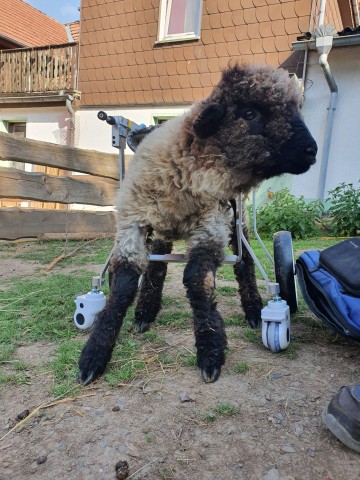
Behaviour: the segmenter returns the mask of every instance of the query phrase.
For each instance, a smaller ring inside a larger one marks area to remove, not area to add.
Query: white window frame
[[[191,0],[196,1],[199,3],[199,12],[198,17],[196,20],[196,27],[194,32],[187,32],[172,34],[167,34],[167,31],[169,22],[172,3],[172,0],[161,0],[160,7],[159,25],[158,34],[158,41],[155,43],[161,43],[176,42],[192,40],[196,39],[200,39],[201,23],[202,12],[203,0]]]

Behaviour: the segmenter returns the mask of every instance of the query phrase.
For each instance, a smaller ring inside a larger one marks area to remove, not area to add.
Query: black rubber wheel
[[[296,286],[294,261],[292,243],[291,233],[287,231],[279,231],[274,234],[273,244],[274,250],[274,262],[276,282],[280,285],[280,295],[282,299],[286,301],[290,309],[290,313],[292,314],[296,312],[298,307]]]
[[[97,115],[97,116],[100,120],[105,121],[107,118],[107,114],[103,111],[99,111]]]

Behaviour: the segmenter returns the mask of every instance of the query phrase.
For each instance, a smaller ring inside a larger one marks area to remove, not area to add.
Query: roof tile
[[[282,14],[285,19],[290,18],[296,17],[295,6],[293,2],[289,3],[283,3],[281,6],[281,8]]]
[[[224,33],[224,29],[222,28],[218,28],[220,29],[214,29],[213,32],[213,38],[215,43],[223,43],[225,42]]]
[[[210,27],[213,29],[221,28],[222,27],[220,19],[220,15],[211,15],[210,18]]]
[[[243,25],[236,27],[235,33],[236,35],[237,40],[245,40],[249,38],[247,25]]]
[[[277,49],[275,45],[275,38],[272,36],[263,39],[263,49],[265,53],[277,52]]]
[[[256,9],[254,8],[249,8],[244,10],[244,22],[247,24],[255,23],[257,22],[256,13]]]
[[[20,46],[30,47],[69,43],[70,41],[64,25],[21,0],[0,0],[0,31],[2,35],[11,39]]]
[[[181,89],[182,88],[188,88],[190,87],[190,83],[189,76],[187,75],[179,75],[178,77]]]
[[[285,31],[285,21],[283,20],[278,20],[271,22],[271,26],[273,34],[275,37],[280,35],[284,35]]]
[[[262,53],[264,52],[263,47],[263,43],[262,39],[251,39],[250,42],[250,46],[251,52],[255,54]]]
[[[203,73],[200,77],[201,86],[204,87],[210,87],[212,86],[211,75],[210,73]]]
[[[219,71],[219,65],[218,58],[208,58],[207,63],[208,61],[208,66],[209,72],[214,73]]]
[[[202,86],[200,79],[201,75],[199,74],[193,74],[189,77],[190,80],[190,84],[192,88],[201,88]]]
[[[299,24],[298,32],[304,32],[308,31],[309,27],[309,17],[301,17],[299,18],[298,19],[298,26]]]
[[[266,62],[266,54],[264,53],[255,53],[253,56],[253,62],[256,63],[265,64]]]
[[[262,22],[259,26],[259,32],[262,37],[268,37],[273,35],[272,24],[272,22],[268,21],[270,22]]]
[[[248,9],[253,7],[254,6],[253,1],[254,0],[241,0],[241,4],[244,9]]]
[[[180,85],[179,76],[175,74],[169,74],[169,84],[171,89],[178,88],[180,88]]]
[[[227,27],[233,26],[232,13],[233,12],[227,11],[220,14],[220,20],[222,27],[226,28]],[[222,3],[221,1],[220,3]]]
[[[242,26],[244,23],[244,15],[243,10],[237,10],[233,12],[232,18],[234,25],[238,26]]]
[[[201,36],[202,41],[204,45],[211,44],[213,44],[214,40],[213,39],[213,30],[211,29],[207,30],[202,31]],[[215,29],[214,31],[216,31]]]
[[[226,42],[236,41],[237,40],[236,33],[236,27],[233,25],[225,29],[224,30],[224,37]]]
[[[218,5],[218,1],[216,0],[206,0],[208,1],[204,2],[204,6],[208,14],[216,14],[219,12]]]
[[[269,7],[267,6],[259,6],[261,7],[257,7],[255,12],[257,20],[261,23],[262,22],[268,21],[270,20],[269,13]]]
[[[230,11],[229,2],[229,0],[222,0],[222,1],[218,3],[218,8],[220,12],[223,12]]]
[[[299,20],[296,16],[296,18],[287,19],[285,22],[285,30],[287,34],[297,34],[305,31],[308,29],[303,30],[299,28]],[[308,26],[308,21],[306,23]]]
[[[266,53],[266,62],[268,65],[275,66],[275,67],[279,66],[279,55],[277,52],[273,52],[271,53]]]
[[[278,19],[283,19],[281,4],[277,4],[279,5],[270,5],[269,8],[269,16],[271,21],[280,20]]]
[[[248,25],[248,35],[250,39],[256,39],[261,38],[260,32],[259,31],[259,27],[260,27],[258,23],[254,23],[256,24],[252,24]]]
[[[250,45],[250,39],[246,40],[239,41],[238,45],[239,47],[239,51],[241,55],[245,55],[250,53],[251,52]]]
[[[291,49],[291,47],[288,35],[285,35],[281,36],[277,36],[275,39],[275,45],[279,53],[280,52],[285,52],[285,51],[289,52]]]
[[[205,54],[204,46],[200,44],[198,45],[194,45],[194,57],[197,59],[205,59],[207,58]]]
[[[239,54],[239,45],[237,41],[235,42],[228,42],[227,45],[227,50],[230,57],[238,56]]]

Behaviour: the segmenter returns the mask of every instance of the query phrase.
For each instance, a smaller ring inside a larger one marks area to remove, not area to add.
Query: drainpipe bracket
[[[330,51],[332,47],[333,43],[333,36],[325,36],[321,37],[317,37],[316,40],[316,47],[320,55],[327,55]]]

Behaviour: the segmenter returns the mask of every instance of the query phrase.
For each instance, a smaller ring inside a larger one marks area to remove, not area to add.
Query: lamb
[[[125,315],[137,292],[140,275],[144,275],[135,314],[136,326],[140,332],[147,331],[161,307],[161,296],[167,265],[163,262],[148,262],[149,250],[157,254],[171,253],[173,240],[184,239],[187,243],[187,263],[184,270],[183,281],[193,313],[197,362],[204,382],[212,382],[218,379],[225,360],[226,336],[223,320],[217,309],[214,295],[216,271],[224,262],[224,252],[232,233],[229,203],[240,192],[247,193],[265,179],[286,173],[299,174],[306,172],[316,161],[317,145],[303,121],[300,112],[302,93],[296,83],[285,70],[259,65],[236,65],[225,70],[209,97],[197,103],[184,115],[170,120],[144,137],[136,151],[118,195],[117,232],[109,270],[111,282],[111,291],[106,306],[98,315],[92,331],[79,359],[79,379],[85,386],[103,373],[110,358]],[[254,265],[245,248],[243,257],[234,267],[245,317],[252,328],[260,326],[262,302],[256,285]],[[231,243],[236,253],[236,239],[232,234]]]

